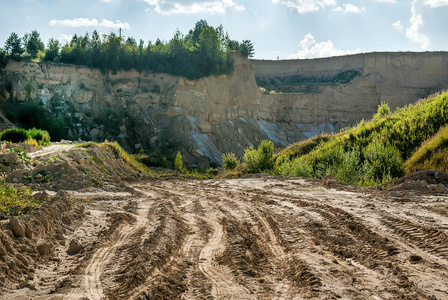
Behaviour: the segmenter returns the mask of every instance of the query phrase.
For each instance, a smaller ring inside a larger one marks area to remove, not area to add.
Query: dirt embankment
[[[122,192],[94,190],[72,193],[77,199],[86,198],[82,207],[67,200],[50,202],[40,213],[45,213],[52,225],[46,230],[34,221],[42,217],[38,214],[19,219],[25,228],[32,228],[36,235],[20,237],[8,229],[8,221],[4,221],[1,242],[7,241],[11,247],[0,259],[2,275],[1,297],[7,299],[37,298],[42,299],[334,299],[446,299],[448,295],[448,198],[447,194],[405,190],[385,191],[349,187],[328,181],[309,180],[264,176],[253,178],[202,181],[154,180],[126,183],[128,189]],[[37,232],[45,232],[51,251],[43,255],[36,247]],[[32,267],[25,268],[20,253],[31,253],[26,258]],[[76,241],[72,252],[67,254],[71,241]],[[63,222],[67,215],[71,222]],[[53,208],[64,205],[63,210]]]

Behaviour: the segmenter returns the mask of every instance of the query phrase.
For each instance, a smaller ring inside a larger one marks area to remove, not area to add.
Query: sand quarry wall
[[[389,103],[392,108],[414,102],[420,98],[448,87],[448,54],[444,52],[429,52],[425,53],[372,53],[322,59],[273,61],[249,60],[239,55],[234,55],[234,72],[229,75],[202,78],[194,81],[169,75],[132,71],[105,74],[100,71],[82,67],[11,61],[0,75],[0,106],[5,108],[9,102],[21,106],[34,98],[54,114],[63,117],[65,121],[67,138],[89,140],[117,140],[130,151],[138,151],[141,147],[147,152],[160,151],[168,157],[173,156],[180,150],[186,163],[207,166],[210,162],[219,163],[223,152],[233,151],[241,155],[247,146],[257,145],[259,140],[269,138],[279,146],[285,146],[323,132],[335,132],[364,118],[369,119],[376,111],[381,101]],[[261,92],[257,84],[259,78],[265,80],[276,79],[278,83],[291,78],[306,78],[304,82],[297,83],[295,88],[309,92],[266,94]],[[348,79],[336,81],[340,74],[347,71],[353,75]]]

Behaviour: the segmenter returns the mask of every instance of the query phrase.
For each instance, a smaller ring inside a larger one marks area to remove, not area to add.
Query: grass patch
[[[26,188],[22,189],[18,189],[13,185],[2,183],[0,183],[0,213],[8,213],[14,215],[18,215],[31,212],[32,210],[37,208],[41,206],[47,199],[40,200],[36,199],[31,196],[31,190]]]
[[[448,125],[446,125],[434,136],[423,143],[405,163],[403,167],[405,174],[408,174],[415,171],[426,170],[439,170],[448,173]]]

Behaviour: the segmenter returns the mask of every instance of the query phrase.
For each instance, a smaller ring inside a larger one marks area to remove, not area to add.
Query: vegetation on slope
[[[186,36],[176,30],[172,39],[167,42],[157,39],[153,44],[150,40],[146,45],[143,40],[136,41],[133,37],[124,38],[114,33],[100,35],[96,30],[90,36],[87,32],[84,36],[74,35],[69,43],[61,45],[58,40],[51,38],[48,43],[46,49],[37,31],[33,31],[21,38],[15,33],[11,33],[4,46],[4,51],[0,51],[0,65],[4,65],[5,57],[16,59],[26,58],[31,59],[37,59],[40,55],[44,61],[66,63],[80,65],[107,70],[117,71],[121,69],[128,70],[132,68],[151,72],[164,73],[195,79],[206,76],[230,73],[233,69],[230,54],[233,50],[249,57],[254,55],[253,44],[248,40],[239,42],[230,38],[221,25],[215,28],[211,26],[204,20],[199,20]]]
[[[422,143],[437,133],[448,121],[448,92],[439,95],[402,108],[391,114],[387,104],[382,103],[371,121],[367,122],[362,121],[356,126],[338,134],[318,136],[290,146],[273,156],[273,142],[262,140],[258,149],[248,148],[245,152],[241,169],[248,173],[265,172],[276,174],[321,178],[327,175],[335,175],[339,181],[359,185],[372,185],[381,184],[403,175],[403,164]],[[405,165],[406,172],[429,166],[440,170],[440,164],[448,165],[444,151],[448,144],[448,131],[446,127],[432,140],[427,142]],[[425,165],[411,168],[418,162],[426,159],[430,161]]]
[[[441,127],[448,123],[448,92],[398,110],[391,115],[387,104],[381,104],[377,113],[370,122],[361,122],[355,127],[349,129],[345,132],[329,137],[328,141],[323,141],[308,153],[295,159],[291,156],[286,164],[305,163],[311,167],[313,177],[321,178],[330,174],[334,175],[341,181],[356,184],[363,184],[368,185],[381,183],[402,175],[403,161],[409,158],[414,150],[426,140],[438,132]],[[284,164],[280,163],[275,166],[281,170]]]
[[[46,146],[50,145],[50,134],[46,131],[34,128],[28,130],[20,128],[11,128],[0,132],[0,141],[5,141],[15,143],[27,143],[34,146]]]
[[[405,163],[403,167],[405,174],[408,174],[415,171],[426,170],[439,170],[448,173],[448,125],[442,128],[437,134],[423,143],[415,152]]]
[[[46,199],[41,198],[41,199],[31,196],[31,190],[26,188],[19,189],[13,185],[0,182],[0,213],[10,213],[15,215],[28,212],[35,208],[39,207]]]

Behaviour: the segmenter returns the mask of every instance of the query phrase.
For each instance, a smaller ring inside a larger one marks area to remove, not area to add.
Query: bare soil
[[[51,252],[21,251],[33,246],[33,237],[16,237],[3,225],[1,242],[8,242],[11,249],[1,257],[1,299],[448,299],[448,195],[441,193],[423,193],[419,191],[384,191],[333,184],[331,188],[323,186],[321,181],[267,176],[258,176],[251,178],[200,181],[196,180],[144,180],[127,184],[127,190],[120,192],[94,189],[71,193],[77,202],[68,202],[60,214],[50,213],[52,205],[57,205],[57,195],[44,211],[51,225],[38,237],[49,242]],[[21,219],[24,225],[40,233],[32,215],[27,220]],[[81,247],[74,255],[66,252],[75,240]],[[28,267],[20,266],[17,257],[21,252],[29,262]]]

